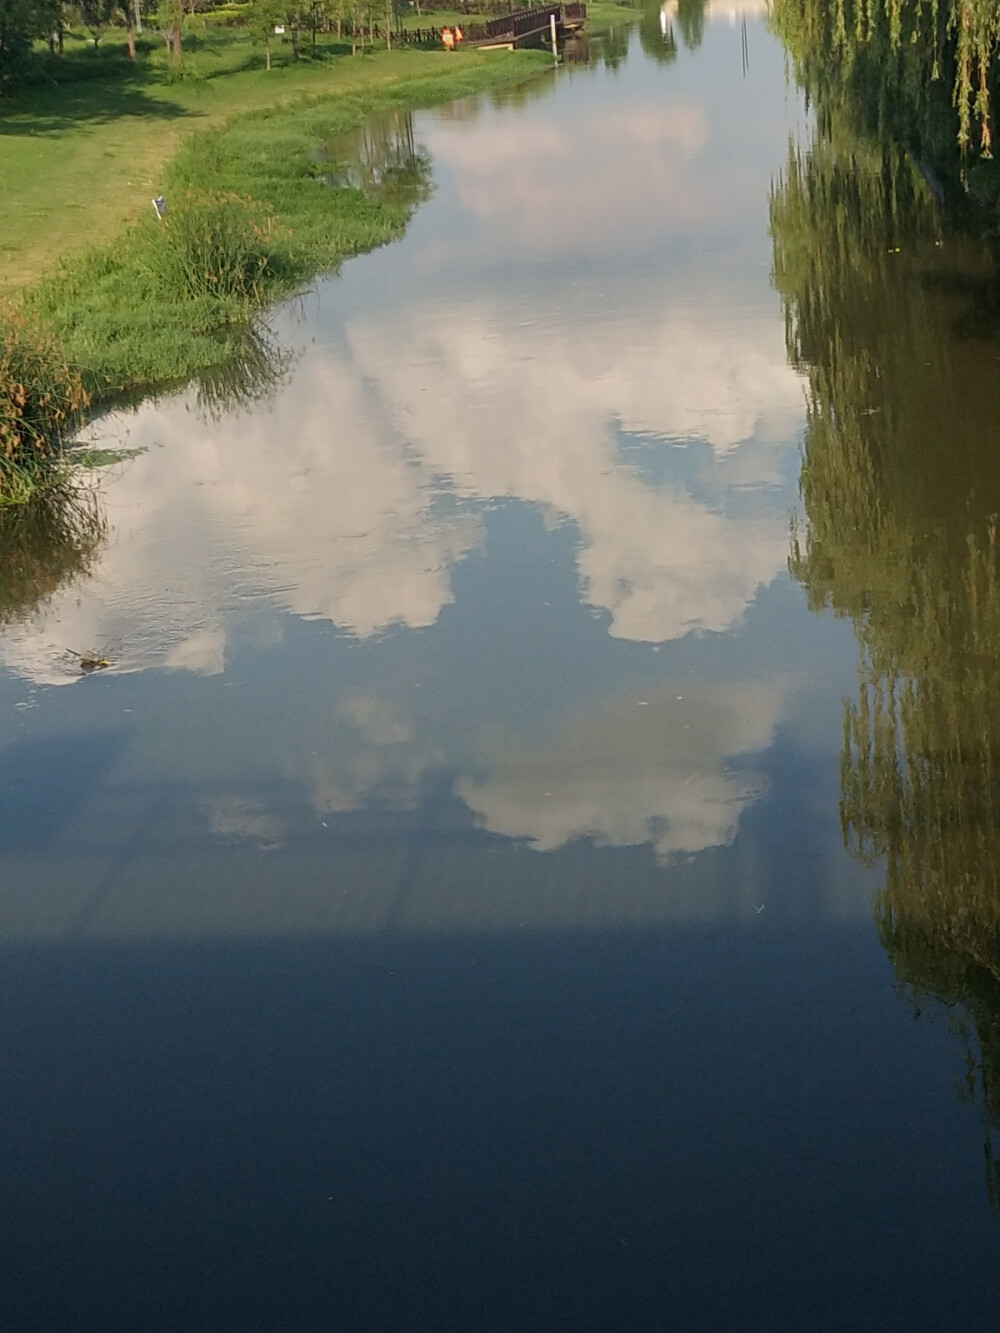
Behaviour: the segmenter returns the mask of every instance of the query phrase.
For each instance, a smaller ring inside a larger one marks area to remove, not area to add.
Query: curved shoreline
[[[364,92],[338,92],[235,115],[222,128],[190,135],[164,173],[163,191],[171,202],[165,227],[152,216],[125,230],[116,241],[65,260],[60,270],[22,292],[21,305],[54,332],[68,362],[82,370],[93,408],[134,393],[152,391],[226,364],[241,348],[248,325],[268,307],[322,272],[334,271],[343,260],[394,240],[405,228],[418,202],[376,203],[352,187],[324,184],[313,152],[319,143],[359,128],[381,113],[402,114],[484,92],[502,92],[532,79],[551,65],[539,51],[443,58],[440,71],[414,79],[405,75]],[[191,270],[216,262],[201,256],[214,242],[218,248],[221,279],[227,266],[248,263],[244,250],[234,257],[226,246],[253,246],[258,269],[231,285]],[[228,218],[238,234],[234,240],[222,225]]]

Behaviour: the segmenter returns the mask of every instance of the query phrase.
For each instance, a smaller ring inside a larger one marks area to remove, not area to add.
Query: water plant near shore
[[[0,307],[0,506],[20,502],[55,474],[64,443],[80,424],[90,400],[79,372],[67,359],[57,340],[37,321],[16,308]]]

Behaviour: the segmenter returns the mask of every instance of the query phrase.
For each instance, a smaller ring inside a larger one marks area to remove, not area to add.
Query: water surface
[[[815,131],[763,21],[708,9],[700,35],[657,17],[513,98],[479,101],[369,129],[358,143],[352,184],[429,195],[401,242],[350,264],[280,311],[238,384],[219,379],[93,425],[91,444],[135,451],[99,484],[107,534],[88,569],[5,624],[2,746],[5,1330],[987,1329],[997,1325],[997,1228],[983,1156],[984,1112],[955,1095],[976,1044],[937,1020],[931,985],[921,1023],[895,982],[903,957],[872,920],[897,814],[866,797],[863,724],[845,751],[844,710],[862,684],[920,676],[902,647],[888,669],[880,606],[915,624],[949,575],[963,589],[998,479],[972,420],[955,445],[969,461],[944,490],[935,420],[954,421],[959,395],[989,421],[992,390],[970,390],[975,365],[999,354],[990,322],[969,326],[990,256],[949,233],[915,185],[893,212],[861,181],[846,254],[829,197],[842,169],[811,149]],[[882,540],[904,573],[924,531],[946,534],[917,585],[888,587]],[[908,440],[892,511],[877,484]],[[823,434],[823,421],[856,423],[856,445]],[[77,655],[101,652],[112,667],[82,674]],[[336,166],[350,146],[316,146]],[[850,447],[883,465],[873,480]]]

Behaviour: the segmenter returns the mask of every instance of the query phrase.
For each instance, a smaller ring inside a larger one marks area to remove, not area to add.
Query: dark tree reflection
[[[967,1043],[967,1090],[982,1105],[988,1183],[993,1201],[1000,1205],[1000,551],[996,524],[1000,507],[1000,345],[996,323],[997,266],[988,247],[944,224],[926,182],[902,148],[857,133],[842,105],[819,116],[816,138],[809,152],[793,152],[770,200],[775,282],[784,300],[789,358],[807,377],[809,406],[800,484],[805,523],[793,536],[791,566],[813,605],[851,618],[859,644],[858,696],[845,704],[841,812],[845,841],[864,862],[886,866],[876,911],[881,940],[919,1012],[932,998],[944,1004]]]
[[[0,508],[0,626],[25,619],[38,611],[59,588],[91,573],[107,534],[107,524],[95,489],[67,482],[38,491],[28,504]]]
[[[431,161],[426,149],[416,143],[412,117],[409,113],[397,112],[375,117],[356,130],[340,137],[327,148],[324,157],[333,165],[328,177],[332,184],[360,189],[367,197],[387,205],[411,208],[424,201],[431,193]]]
[[[261,322],[246,329],[241,339],[229,349],[231,354],[225,362],[200,374],[195,382],[196,402],[201,414],[209,420],[217,421],[232,413],[248,409],[272,396],[286,380],[295,358],[295,352],[280,346],[268,327]]]

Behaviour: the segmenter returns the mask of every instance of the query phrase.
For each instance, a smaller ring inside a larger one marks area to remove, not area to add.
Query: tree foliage
[[[972,146],[989,156],[992,139],[992,109],[1000,79],[1000,7],[995,0],[774,0],[774,24],[794,60],[798,77],[808,89],[829,92],[835,84],[854,98],[867,102],[874,117],[918,130],[921,119],[939,124],[946,116],[963,155]]]
[[[32,42],[46,32],[52,21],[51,4],[38,0],[0,0],[0,95],[9,90],[21,74],[29,56]]]

